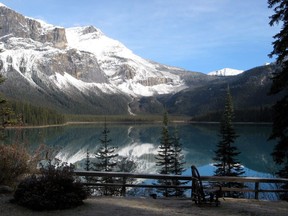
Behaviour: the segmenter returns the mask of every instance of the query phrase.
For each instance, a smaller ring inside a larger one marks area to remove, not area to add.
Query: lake
[[[91,154],[91,158],[100,144],[99,138],[103,129],[103,124],[80,124],[55,127],[41,128],[7,129],[7,143],[26,143],[32,149],[43,143],[58,150],[57,156],[60,160],[72,163],[76,163],[77,168],[81,169],[81,164],[85,161],[87,148]],[[129,157],[138,163],[137,172],[146,173],[156,173],[157,169],[155,165],[155,157],[161,134],[161,124],[127,124],[107,123],[107,126],[110,131],[111,145],[117,147],[117,153],[122,156]],[[270,155],[273,150],[274,144],[272,141],[267,141],[272,127],[268,124],[238,124],[234,126],[239,137],[238,137],[235,144],[241,152],[238,158],[241,163],[244,167],[246,172],[245,176],[251,176],[272,177],[276,170],[275,165]],[[214,167],[210,164],[213,164],[214,151],[219,140],[218,136],[219,124],[198,124],[172,124],[169,128],[172,133],[177,126],[185,158],[187,171],[184,174],[190,175],[190,166],[193,164],[199,168],[201,175],[213,175]]]

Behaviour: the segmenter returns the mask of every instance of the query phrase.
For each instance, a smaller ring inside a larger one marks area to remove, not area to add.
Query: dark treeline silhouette
[[[66,122],[65,117],[64,115],[59,113],[54,110],[49,109],[41,107],[37,107],[27,103],[11,101],[9,103],[11,107],[17,116],[19,122],[20,122],[24,125],[30,125],[34,126],[41,125],[47,125],[62,124]]]
[[[284,178],[288,178],[288,114],[287,116],[288,107],[288,42],[287,44],[288,38],[288,0],[268,0],[268,7],[273,9],[274,13],[270,18],[269,24],[272,26],[276,24],[282,23],[281,31],[274,36],[273,49],[269,56],[271,57],[276,56],[276,64],[277,68],[273,75],[272,80],[272,85],[270,91],[270,95],[283,95],[282,98],[277,101],[273,107],[274,110],[273,127],[270,139],[273,139],[277,141],[277,143],[272,154],[275,163],[281,166],[280,170],[277,173],[277,175]],[[280,195],[282,199],[288,200],[288,193]],[[284,189],[288,189],[288,183],[282,186]]]
[[[234,121],[235,122],[260,122],[258,123],[265,122],[272,122],[273,120],[273,111],[271,108],[267,107],[262,107],[258,109],[248,110],[240,110],[234,109],[235,116]],[[216,112],[211,112],[204,115],[198,116],[191,118],[192,121],[201,121],[216,122],[220,122],[222,117],[222,111],[214,111]]]

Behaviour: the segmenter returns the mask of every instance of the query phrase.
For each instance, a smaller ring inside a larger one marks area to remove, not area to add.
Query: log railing
[[[87,171],[75,171],[76,176],[89,177],[113,177],[122,178],[123,181],[119,183],[105,183],[85,182],[84,184],[88,186],[109,186],[122,187],[125,192],[127,187],[153,188],[180,188],[191,189],[191,184],[183,185],[161,185],[137,183],[127,183],[126,179],[149,179],[156,180],[161,179],[172,180],[189,181],[193,180],[191,176],[174,175],[154,174],[139,174],[135,173],[115,172],[109,172]],[[279,184],[288,183],[288,179],[284,178],[269,178],[247,177],[233,177],[211,176],[201,176],[202,182],[227,182],[250,183],[254,183],[254,188],[230,188],[226,187],[221,189],[224,191],[234,191],[246,193],[249,192],[254,192],[254,198],[257,199],[259,198],[259,193],[266,193],[270,192],[277,193],[285,192],[288,193],[288,190],[280,189],[261,189],[260,184],[266,183],[273,184]]]

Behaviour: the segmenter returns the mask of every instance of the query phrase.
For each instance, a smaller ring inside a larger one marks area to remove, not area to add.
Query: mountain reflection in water
[[[15,142],[28,143],[32,149],[43,143],[59,150],[57,157],[63,161],[79,164],[85,160],[87,148],[92,158],[100,144],[99,138],[103,129],[103,124],[81,124],[57,127],[43,128],[11,129],[7,130],[7,143]],[[136,161],[138,165],[137,172],[146,173],[155,173],[157,169],[155,165],[155,156],[157,153],[157,148],[160,142],[161,130],[162,124],[120,124],[108,123],[107,126],[110,131],[111,145],[117,147],[117,153],[122,156],[128,157]],[[250,172],[249,176],[253,175],[254,171],[263,175],[269,175],[275,172],[275,165],[270,154],[273,150],[273,142],[267,140],[271,131],[271,125],[240,124],[235,126],[236,131],[239,136],[235,144],[241,152],[239,159],[244,167]],[[171,124],[170,130],[172,134],[176,125],[181,139],[182,147],[185,155],[186,167],[188,170],[192,164],[204,168],[200,171],[207,175],[213,173],[213,167],[209,165],[213,163],[214,151],[219,140],[218,134],[219,124],[179,124],[175,125]]]

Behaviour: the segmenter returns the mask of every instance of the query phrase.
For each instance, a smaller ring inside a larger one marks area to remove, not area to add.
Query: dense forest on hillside
[[[160,122],[162,115],[138,115],[134,116],[130,115],[110,115],[106,116],[102,115],[68,115],[62,114],[54,110],[36,106],[34,106],[28,103],[18,102],[14,101],[10,101],[9,103],[16,116],[21,119],[20,121],[22,125],[29,126],[47,125],[62,124],[67,122],[94,122],[103,121],[104,117],[106,117],[107,121],[116,122]],[[235,110],[235,122],[271,122],[273,117],[273,113],[271,108],[265,107],[264,108],[245,110]],[[194,121],[220,122],[222,117],[222,112],[218,111],[212,112],[202,115],[188,117],[188,116],[170,115],[171,121],[183,121],[188,122],[189,120]]]
[[[9,101],[9,103],[11,107],[18,119],[18,123],[22,125],[30,125],[34,126],[43,125],[47,125],[62,124],[66,122],[65,117],[64,115],[57,112],[53,110],[42,107],[37,107],[32,105],[28,103],[19,102],[13,101]]]
[[[273,116],[273,112],[271,108],[267,107],[264,108],[262,107],[258,109],[240,110],[236,110],[234,111],[235,115],[234,122],[272,122]],[[201,121],[216,122],[220,122],[222,118],[222,112],[218,111],[219,112],[211,112],[200,116],[195,116],[190,119],[193,121]]]

